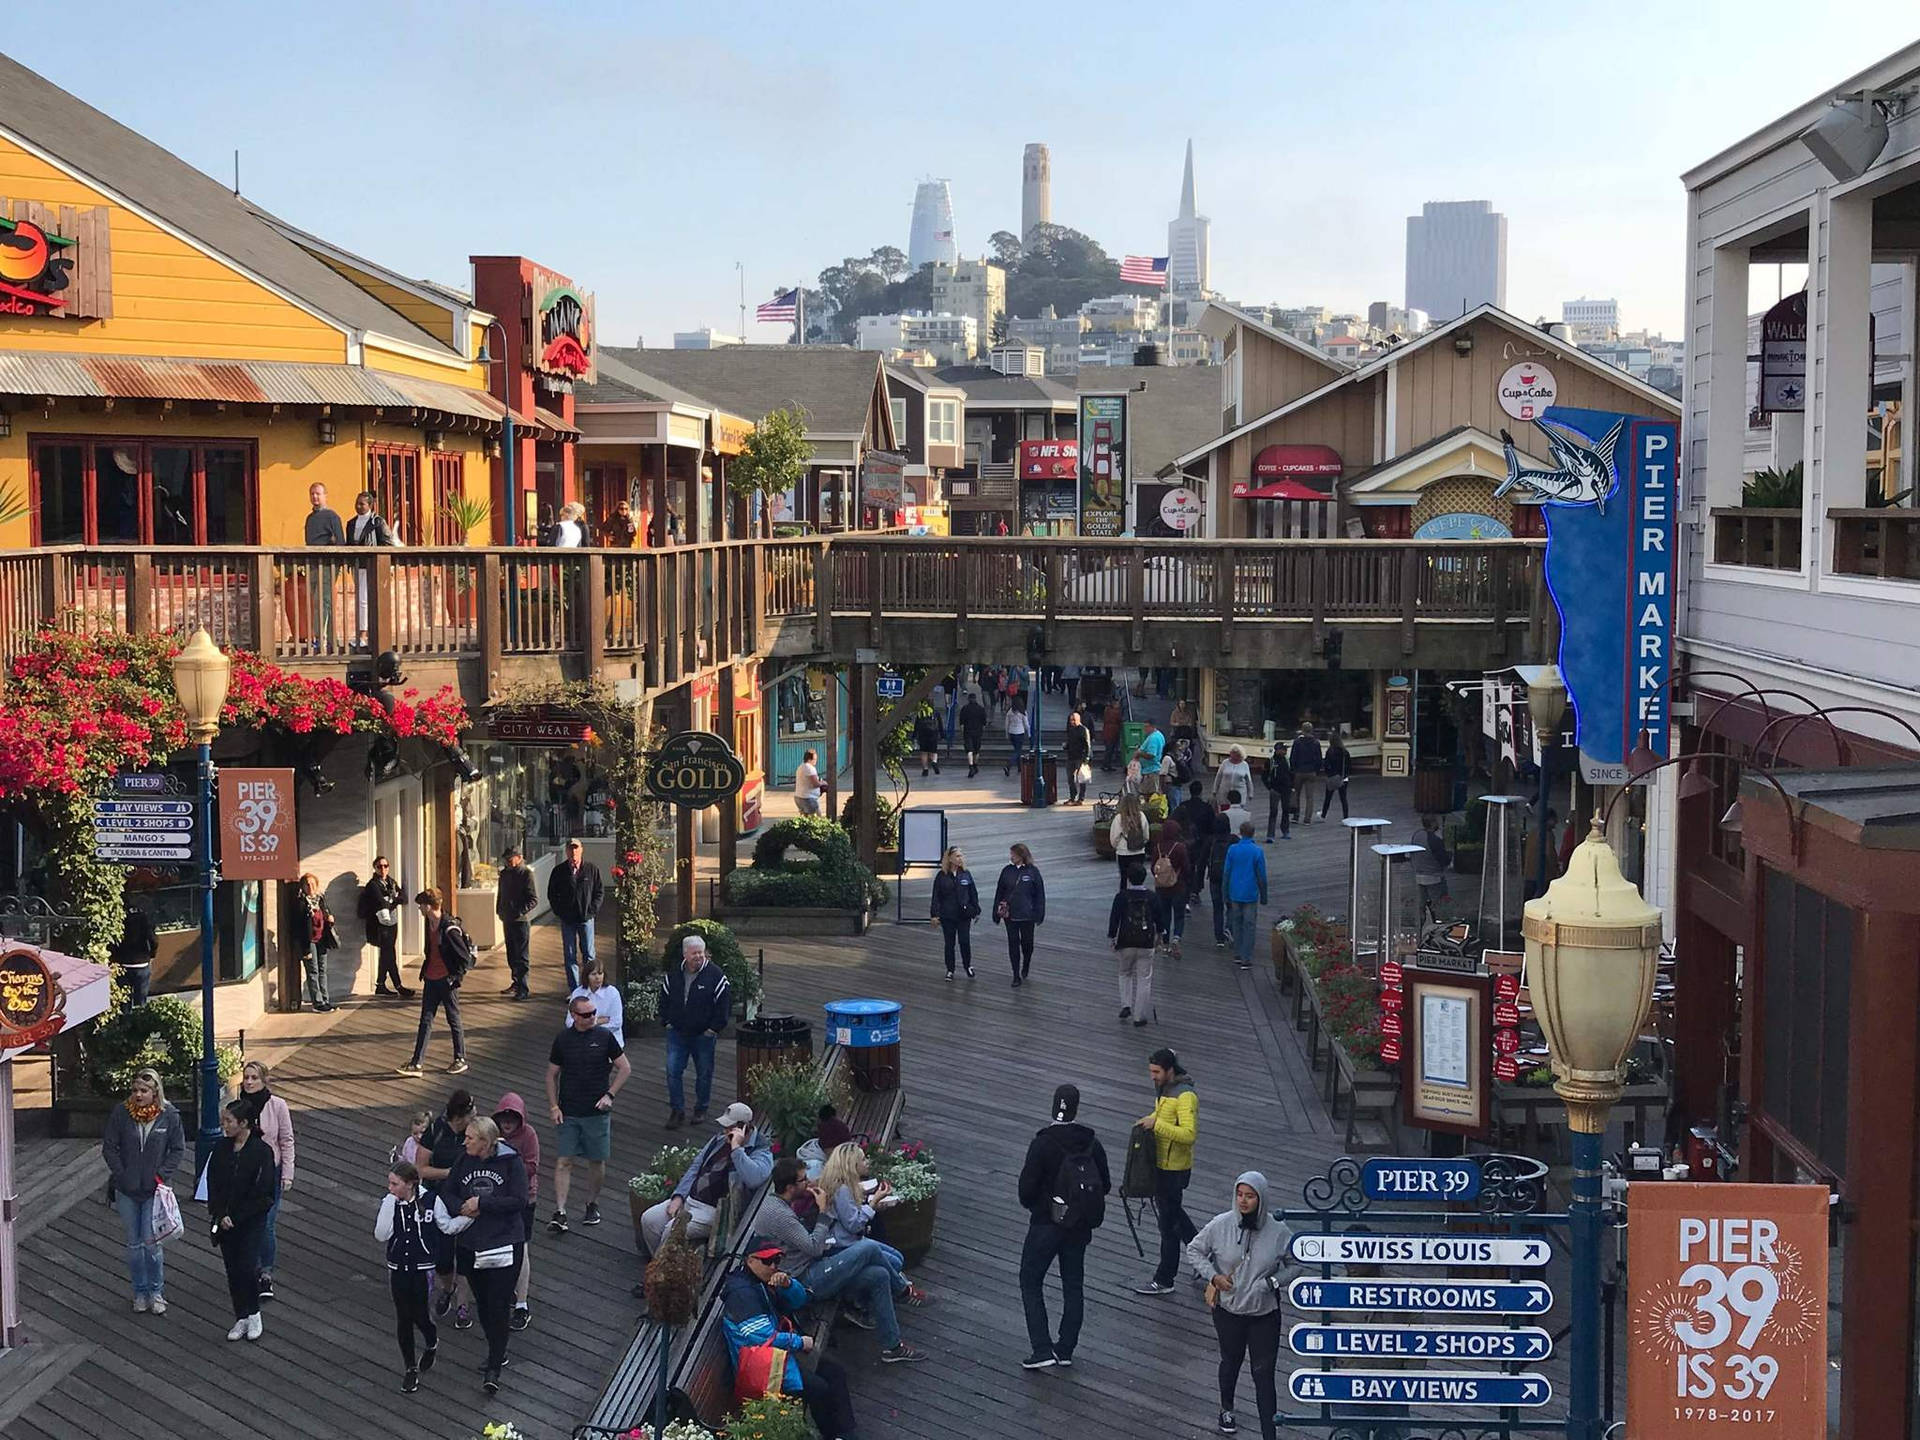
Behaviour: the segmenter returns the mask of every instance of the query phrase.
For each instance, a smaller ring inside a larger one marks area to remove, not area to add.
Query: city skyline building
[[[1435,324],[1443,324],[1485,302],[1506,309],[1508,219],[1485,200],[1449,202],[1425,202],[1421,215],[1408,217],[1405,260],[1406,280],[1405,307],[1426,311]]]
[[[1197,213],[1193,145],[1190,137],[1187,142],[1179,211],[1178,216],[1168,225],[1168,287],[1171,294],[1193,297],[1204,295],[1210,287],[1210,219]]]
[[[1563,301],[1561,319],[1574,343],[1584,346],[1609,343],[1620,338],[1619,300],[1613,298],[1591,299],[1584,297]]]
[[[1037,225],[1051,223],[1050,182],[1050,152],[1046,143],[1034,142],[1026,145],[1023,156],[1022,175],[1022,200],[1020,238],[1024,242]]]
[[[954,264],[958,258],[950,185],[944,178],[922,181],[917,187],[914,200],[908,250],[909,273],[916,272],[921,266],[931,263]]]

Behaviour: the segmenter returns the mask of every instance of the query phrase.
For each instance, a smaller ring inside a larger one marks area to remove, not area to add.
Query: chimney
[[[1153,367],[1159,365],[1159,346],[1154,343],[1146,343],[1135,348],[1133,363],[1136,367]]]

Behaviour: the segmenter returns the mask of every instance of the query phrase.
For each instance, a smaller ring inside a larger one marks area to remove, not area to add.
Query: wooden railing
[[[1409,644],[1419,622],[1522,622],[1539,618],[1543,541],[1167,541],[883,536],[861,534],[639,550],[466,548],[372,549],[43,549],[0,556],[0,658],[15,653],[36,627],[56,623],[88,633],[184,633],[203,625],[222,646],[257,650],[287,665],[343,665],[391,649],[407,661],[478,661],[487,689],[505,667],[559,655],[595,675],[611,660],[649,689],[664,689],[729,656],[767,651],[774,627],[811,621],[810,644],[829,649],[834,616],[928,615],[1081,620],[1212,622],[1229,634],[1236,623],[1306,622],[1317,636],[1327,622],[1400,621]]]

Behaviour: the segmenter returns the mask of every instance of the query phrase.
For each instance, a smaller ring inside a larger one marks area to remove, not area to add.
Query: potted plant
[[[728,1425],[727,1434],[735,1440],[810,1440],[813,1430],[804,1404],[798,1396],[770,1395],[749,1400],[740,1405]]]
[[[1115,859],[1116,853],[1111,836],[1111,825],[1117,814],[1117,805],[1103,798],[1095,802],[1092,812],[1091,834],[1096,855],[1103,860],[1111,861]]]
[[[930,1250],[933,1240],[940,1178],[934,1156],[926,1146],[912,1141],[889,1147],[869,1147],[868,1154],[872,1178],[888,1181],[898,1202],[879,1211],[885,1241],[901,1252],[908,1266],[919,1264]]]
[[[901,824],[900,807],[875,792],[873,803],[876,816],[878,841],[875,862],[877,873],[898,874],[900,866]],[[857,817],[854,811],[855,796],[849,793],[841,807],[840,824],[850,837],[854,837],[857,829]]]
[[[787,1061],[755,1067],[749,1074],[749,1086],[762,1127],[772,1135],[778,1153],[790,1154],[817,1135],[820,1109],[829,1103],[843,1109],[850,1101],[850,1082],[841,1071],[831,1083],[822,1078],[819,1067],[807,1059],[794,1058]]]
[[[640,1235],[640,1220],[646,1210],[668,1198],[686,1170],[698,1156],[700,1146],[667,1144],[660,1148],[642,1171],[631,1178],[628,1185],[631,1214],[637,1242]]]

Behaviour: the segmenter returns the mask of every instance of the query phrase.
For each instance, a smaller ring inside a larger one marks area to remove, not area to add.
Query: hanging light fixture
[[[1679,799],[1686,800],[1704,797],[1711,794],[1714,787],[1711,778],[1705,771],[1703,762],[1696,759],[1683,770],[1677,793]]]
[[[1651,748],[1649,730],[1643,727],[1638,734],[1635,745],[1626,762],[1626,767],[1630,776],[1636,779],[1648,773],[1659,765],[1661,756]]]
[[[1730,805],[1720,820],[1720,828],[1732,834],[1739,835],[1742,830],[1742,803],[1737,797]]]

